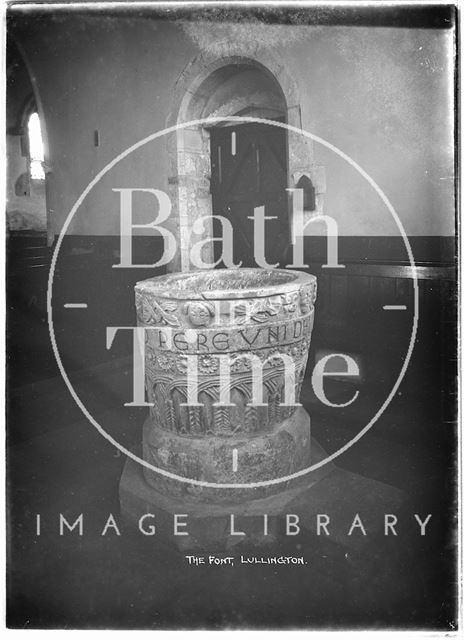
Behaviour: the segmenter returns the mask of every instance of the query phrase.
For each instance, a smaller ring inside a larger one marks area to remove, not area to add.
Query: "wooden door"
[[[286,189],[287,185],[287,138],[285,129],[265,124],[249,123],[237,126],[218,127],[211,130],[211,164],[212,168],[211,185],[213,214],[224,216],[230,220],[234,231],[234,262],[243,261],[242,267],[256,266],[254,251],[254,222],[248,218],[253,215],[255,207],[265,206],[265,216],[275,216],[276,219],[265,221],[265,259],[271,264],[278,262],[284,267],[286,252],[289,246],[288,201]],[[222,250],[221,243],[215,242],[215,260],[219,258]],[[221,235],[221,224],[214,220],[214,236]]]

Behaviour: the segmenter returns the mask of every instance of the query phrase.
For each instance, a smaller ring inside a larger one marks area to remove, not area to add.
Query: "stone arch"
[[[229,42],[220,42],[206,49],[189,63],[176,81],[167,122],[167,127],[212,116],[253,115],[274,119],[280,115],[287,124],[301,128],[301,113],[298,86],[284,65],[268,52],[253,45],[244,51],[243,47]],[[192,228],[193,222],[204,216],[206,221],[212,213],[210,189],[210,149],[208,128],[199,125],[177,130],[168,136],[167,143],[169,162],[169,187],[172,205],[172,229],[179,241],[179,251],[169,267],[172,271],[188,271],[196,268],[190,261],[189,249],[192,243],[204,240],[202,256],[205,262],[213,263],[213,243],[207,241],[212,235],[212,220],[205,224],[201,234],[194,234]],[[287,159],[289,188],[295,186],[294,174],[314,164],[312,142],[299,134],[288,131]],[[261,77],[260,88],[255,94],[241,95],[223,105],[213,102],[212,95],[237,75],[246,73]],[[270,102],[271,106],[267,116],[264,105]],[[259,104],[255,105],[253,95],[257,95]]]

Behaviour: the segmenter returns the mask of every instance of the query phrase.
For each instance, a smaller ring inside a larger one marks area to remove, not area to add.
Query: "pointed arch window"
[[[28,146],[29,166],[30,178],[33,180],[44,180],[45,178],[44,165],[44,152],[41,128],[38,112],[34,111],[29,116],[27,122],[27,138]]]
[[[303,190],[303,207],[304,211],[316,211],[316,197],[314,185],[309,177],[303,174],[297,182],[296,188]]]

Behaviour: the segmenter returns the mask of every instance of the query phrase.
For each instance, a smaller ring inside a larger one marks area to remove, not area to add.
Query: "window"
[[[29,161],[30,175],[31,179],[36,180],[45,180],[45,174],[43,166],[44,158],[44,154],[42,137],[39,117],[37,112],[33,112],[29,117],[27,124],[28,132]]]
[[[315,189],[312,182],[308,176],[302,175],[298,181],[296,188],[303,190],[303,207],[304,211],[315,211],[316,208]]]

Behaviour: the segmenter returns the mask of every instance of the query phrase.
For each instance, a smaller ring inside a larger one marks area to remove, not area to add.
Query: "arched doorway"
[[[180,124],[210,117],[218,118],[213,127],[197,125],[177,130],[168,141],[173,229],[180,241],[179,252],[169,269],[173,271],[197,269],[190,260],[190,246],[204,239],[202,259],[211,264],[217,257],[213,243],[206,241],[216,235],[211,216],[221,215],[229,219],[234,230],[234,260],[248,266],[255,264],[253,253],[253,221],[249,219],[256,207],[265,206],[265,215],[276,219],[265,223],[268,230],[266,258],[270,263],[283,260],[290,241],[287,188],[295,185],[293,177],[296,171],[313,163],[312,145],[308,140],[283,128],[265,124],[221,122],[220,118],[229,116],[256,117],[301,126],[300,106],[295,84],[283,67],[267,54],[264,62],[255,50],[253,57],[243,56],[227,45],[221,57],[217,48],[204,53],[192,62],[177,81],[172,108],[168,124]],[[206,219],[200,232],[194,232],[194,224],[200,218]]]

